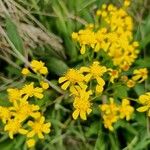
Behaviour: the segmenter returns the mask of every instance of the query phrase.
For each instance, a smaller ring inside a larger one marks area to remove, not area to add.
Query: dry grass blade
[[[51,46],[53,50],[59,54],[61,56],[65,58],[65,55],[62,44],[62,40],[58,37],[52,33],[47,30],[33,15],[32,16],[28,10],[27,10],[22,6],[20,4],[13,0],[2,0],[4,1],[0,1],[0,19],[2,20],[2,24],[3,24],[5,19],[6,19],[6,15],[7,17],[8,15],[15,24],[22,38],[23,38],[24,46],[26,46],[34,48],[40,44],[47,44]]]

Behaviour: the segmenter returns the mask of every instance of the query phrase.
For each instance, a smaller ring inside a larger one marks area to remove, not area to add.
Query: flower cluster
[[[95,26],[93,25],[89,25],[84,29],[83,29],[76,33],[75,32],[72,34],[72,38],[80,44],[81,48],[80,52],[83,54],[85,53],[87,49],[91,48],[94,52],[99,52],[103,51],[110,57],[111,57],[113,62],[115,66],[117,66],[123,70],[128,70],[129,68],[133,63],[137,57],[139,44],[138,42],[133,40],[133,32],[132,34],[133,28],[133,21],[126,11],[127,7],[118,8],[112,4],[108,5],[108,6],[104,4],[101,9],[96,12],[99,22]],[[129,3],[129,1],[125,1],[124,5],[127,6]]]
[[[115,103],[113,98],[110,98],[110,104],[101,104],[100,106],[100,110],[101,110],[103,114],[102,115],[104,121],[104,125],[106,129],[107,128],[112,131],[114,130],[113,126],[111,125],[116,122],[120,119],[122,119],[126,118],[127,121],[130,120],[132,113],[133,115],[134,109],[130,104],[130,101],[127,99],[122,99],[122,101],[120,105],[118,105]]]
[[[120,9],[112,4],[107,5],[103,4],[101,9],[96,12],[96,24],[90,24],[85,27],[85,29],[82,29],[78,32],[73,32],[72,35],[73,40],[78,42],[81,48],[80,52],[83,59],[83,64],[75,68],[68,69],[66,73],[61,77],[60,77],[58,82],[60,83],[63,90],[67,90],[71,93],[70,95],[73,99],[73,104],[74,110],[72,115],[73,119],[77,119],[79,115],[82,120],[86,120],[88,115],[91,113],[95,105],[92,105],[98,103],[101,113],[105,127],[112,131],[114,129],[112,125],[120,119],[126,119],[126,122],[130,120],[132,115],[134,112],[134,108],[130,104],[130,100],[134,100],[130,96],[118,97],[114,96],[116,91],[116,86],[125,87],[126,93],[129,88],[134,88],[136,84],[140,84],[148,78],[148,72],[147,68],[140,68],[130,69],[132,65],[135,61],[138,55],[139,51],[138,52],[139,43],[134,40],[133,33],[133,22],[132,17],[128,14],[127,10],[131,3],[130,0],[124,0],[123,6]],[[149,92],[139,98],[141,104],[145,105],[137,110],[141,112],[149,111]],[[103,102],[103,96],[110,97],[110,104],[107,100]],[[94,101],[95,98],[99,99],[99,103]]]
[[[91,106],[90,100],[89,100],[91,95],[101,93],[104,89],[105,82],[103,78],[102,78],[105,73],[107,72],[107,68],[104,66],[100,65],[100,63],[96,61],[94,63],[89,66],[84,66],[77,70],[78,69],[69,69],[64,76],[59,78],[59,83],[63,84],[62,85],[61,88],[66,91],[69,86],[69,89],[74,98],[73,107],[74,105],[75,110],[73,114],[73,118],[76,119],[80,113],[80,117],[84,120],[86,120],[86,113],[88,114],[92,111]],[[95,93],[91,93],[93,92],[90,90],[87,91],[88,85],[89,84],[95,84]]]
[[[38,73],[42,75],[47,75],[48,73],[48,71],[47,66],[46,68],[44,62],[35,60],[33,60],[32,62],[31,60],[30,66],[32,70],[36,73]],[[30,73],[29,69],[27,68],[23,68],[22,70],[22,74],[25,75],[29,75]]]
[[[20,88],[11,88],[7,89],[8,95],[8,99],[10,103],[10,105],[6,107],[7,106],[0,106],[0,118],[2,121],[4,125],[4,131],[8,132],[10,138],[13,139],[15,134],[21,134],[26,136],[27,140],[27,145],[30,147],[34,146],[37,139],[38,138],[43,139],[44,137],[45,132],[46,134],[50,132],[50,129],[51,123],[45,123],[45,118],[41,112],[40,113],[40,108],[35,102],[33,98],[38,99],[42,99],[44,95],[43,94],[44,90],[48,88],[50,86],[45,81],[41,81],[39,86],[35,86],[35,83],[33,82],[26,84]],[[47,68],[43,66],[42,62],[40,62],[42,65],[37,67],[35,65],[34,69],[42,74],[44,74],[48,72],[42,70],[47,70]],[[28,69],[24,68],[22,71],[23,74],[28,75],[25,73],[26,71],[29,73]],[[33,67],[35,63],[31,63],[32,68]],[[39,61],[31,61],[33,62],[37,62]]]

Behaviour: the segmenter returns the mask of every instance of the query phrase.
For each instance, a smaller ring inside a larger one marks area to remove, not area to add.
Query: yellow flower
[[[135,75],[131,78],[135,81],[138,81],[140,83],[147,79],[148,77],[148,72],[147,68],[143,68],[139,69],[134,70],[133,74]]]
[[[118,70],[108,69],[110,77],[110,82],[113,83],[115,82],[113,81],[119,77],[119,71]]]
[[[103,91],[103,87],[105,84],[105,82],[101,76],[103,76],[103,75],[107,70],[105,66],[101,66],[100,67],[99,62],[95,61],[90,67],[82,67],[80,68],[80,72],[84,73],[88,73],[85,75],[85,81],[88,82],[92,79],[96,79],[98,84],[96,86],[96,92],[101,93]]]
[[[28,141],[26,142],[28,147],[30,148],[35,146],[35,140],[33,139],[28,139],[30,140],[26,140]]]
[[[24,85],[24,86],[21,91],[22,91],[22,94],[24,94],[28,97],[32,97],[35,96],[37,98],[42,99],[43,97],[43,93],[42,95],[43,89],[38,87],[34,88],[34,84],[32,81],[32,83]]]
[[[84,93],[85,91],[90,95],[92,95],[92,91],[91,90],[87,91],[86,90],[88,86],[86,86],[82,88],[79,86],[74,86],[70,88],[71,95],[72,95],[80,97],[80,94]]]
[[[14,102],[13,103],[17,101],[21,98],[22,94],[22,93],[19,89],[15,88],[10,88],[8,89],[7,90],[8,94],[8,98],[10,102]]]
[[[48,70],[47,67],[43,66],[46,65],[41,61],[40,61],[35,60],[31,61],[31,66],[34,72],[37,72],[44,75],[48,74]]]
[[[143,105],[144,106],[139,107],[137,110],[137,111],[142,112],[148,111],[147,112],[149,117],[150,115],[150,92],[149,92],[145,93],[145,94],[140,96],[139,99],[139,103]]]
[[[130,101],[126,99],[123,99],[122,102],[121,106],[119,108],[120,117],[121,119],[126,118],[127,121],[130,120],[132,113],[133,115],[134,109],[130,104]]]
[[[101,76],[103,76],[103,75],[107,70],[105,66],[101,66],[99,62],[97,61],[93,62],[93,64],[89,67],[82,67],[80,68],[80,72],[84,73],[85,72],[88,74],[85,76],[85,80],[88,82],[91,78],[93,78],[97,80],[97,82],[101,84],[102,81]]]
[[[119,118],[118,113],[119,107],[114,103],[114,99],[113,98],[109,98],[110,102],[109,104],[102,104],[99,106],[101,111],[102,111],[102,116],[104,121],[104,125],[106,129],[107,128],[111,131],[113,131],[113,127],[112,124],[116,122]]]
[[[110,103],[108,104],[102,104],[99,106],[102,112],[106,114],[113,114],[111,113],[117,114],[117,113],[119,109],[119,107],[114,103],[114,99],[113,98],[109,98]]]
[[[94,48],[96,41],[95,34],[92,30],[93,28],[94,27],[90,25],[88,26],[87,27],[87,28],[83,30],[81,30],[77,33],[72,32],[74,33],[72,33],[72,38],[78,42],[79,42],[81,47],[80,52],[82,54],[84,54],[86,50],[86,45],[91,47]]]
[[[124,6],[126,7],[130,6],[131,2],[131,0],[124,0]]]
[[[87,92],[84,90],[82,90],[78,89],[78,93],[80,93],[76,96],[75,96],[74,100],[73,105],[75,109],[75,110],[72,115],[73,117],[73,119],[77,119],[80,114],[81,119],[85,120],[87,119],[86,114],[90,114],[92,110],[91,107],[92,103],[91,105],[89,98],[91,94],[91,92]]]
[[[44,133],[48,134],[50,131],[50,129],[51,123],[46,123],[44,124],[45,119],[44,116],[42,116],[38,118],[33,122],[34,121],[28,121],[28,125],[33,129],[27,134],[27,138],[28,137],[30,138],[36,135],[38,135],[39,138],[42,139],[44,138],[43,133]]]
[[[37,111],[40,109],[38,105],[30,104],[29,105],[28,101],[26,101],[25,97],[24,99],[20,99],[20,101],[14,104],[15,105],[10,108],[11,110],[12,112],[13,110],[13,117],[14,115],[16,119],[17,118],[21,123],[23,121],[30,116],[34,117],[35,118],[39,117],[40,115],[39,111],[38,113]]]
[[[13,135],[18,133],[22,134],[26,134],[27,132],[27,130],[23,129],[20,122],[18,121],[20,120],[14,119],[10,119],[7,123],[4,128],[4,130],[9,132],[9,136],[12,140],[13,139]]]
[[[6,123],[6,121],[10,120],[12,115],[12,113],[9,108],[10,107],[6,107],[0,106],[0,119],[2,119],[2,122],[5,123]]]
[[[41,87],[45,90],[49,88],[49,84],[47,82],[43,81],[40,82]]]
[[[82,87],[85,87],[84,83],[82,82],[84,82],[84,78],[83,74],[82,74],[77,70],[73,69],[69,69],[66,73],[65,76],[61,77],[60,77],[58,82],[61,83],[62,83],[64,84],[60,87],[64,90],[66,90],[69,86],[73,86],[77,84]]]
[[[127,81],[127,86],[130,88],[134,87],[136,83],[135,82],[135,81],[130,79],[130,80]]]
[[[115,130],[114,129],[112,125],[113,123],[117,122],[118,118],[118,116],[112,113],[113,114],[103,115],[104,125],[104,127],[109,129],[111,131]]]
[[[23,68],[21,72],[21,73],[26,76],[31,72],[27,69],[29,68]]]

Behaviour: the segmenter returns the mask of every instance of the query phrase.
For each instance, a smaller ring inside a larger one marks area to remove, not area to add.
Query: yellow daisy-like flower
[[[114,99],[113,98],[109,98],[110,103],[108,104],[103,104],[99,106],[102,112],[106,114],[111,114],[112,113],[116,114],[117,113],[119,109],[117,105],[116,104],[115,102],[114,104]]]
[[[134,76],[133,75],[132,80],[136,81],[140,83],[147,79],[148,77],[148,72],[147,68],[140,68],[142,69],[138,69],[134,70],[133,74]]]
[[[2,122],[5,123],[6,123],[6,121],[10,120],[11,116],[12,116],[12,112],[10,111],[9,107],[6,107],[0,106],[0,119],[2,119]]]
[[[117,122],[118,118],[118,116],[112,113],[113,114],[103,115],[103,117],[104,127],[110,129],[108,130],[113,131],[114,129],[112,125],[113,125],[113,123]]]
[[[10,102],[14,102],[13,103],[17,101],[21,98],[22,94],[21,90],[20,90],[16,88],[10,88],[8,89],[7,90],[8,94],[8,98]]]
[[[21,72],[23,75],[27,76],[30,72],[28,68],[23,68]]]
[[[47,66],[46,68],[44,62],[35,60],[34,60],[32,61],[31,62],[31,66],[34,72],[39,72],[39,73],[44,75],[48,74],[48,71]]]
[[[127,121],[130,120],[132,113],[133,115],[134,109],[130,104],[130,101],[126,99],[123,99],[122,102],[121,106],[119,108],[120,117],[121,119],[126,118]]]
[[[33,82],[29,84],[27,84],[23,87],[21,91],[23,95],[24,93],[27,97],[31,97],[35,96],[37,98],[42,99],[43,97],[43,93],[42,95],[43,89],[38,87],[34,88],[34,83]]]
[[[131,79],[127,81],[127,87],[131,88],[135,86],[136,82],[133,80]]]
[[[111,131],[113,131],[113,127],[112,124],[116,122],[119,118],[118,113],[119,107],[114,103],[114,99],[112,98],[108,99],[110,100],[110,103],[108,104],[102,104],[99,106],[101,111],[102,111],[102,116],[104,121],[104,125],[106,129],[107,128]]]
[[[85,120],[87,119],[86,114],[90,114],[92,110],[91,107],[92,103],[91,105],[89,98],[91,94],[91,92],[87,92],[84,90],[78,90],[78,94],[79,95],[75,96],[74,100],[73,105],[75,109],[75,110],[72,115],[74,119],[77,119],[80,114],[81,119]]]
[[[70,86],[78,85],[82,87],[85,87],[84,82],[84,78],[83,74],[82,74],[77,70],[73,69],[69,69],[63,77],[60,77],[58,82],[61,83],[63,83],[61,87],[64,91],[65,90]]]
[[[34,121],[29,121],[28,124],[32,129],[27,135],[27,137],[31,138],[32,137],[36,135],[38,135],[39,138],[42,139],[44,138],[43,132],[44,133],[48,134],[50,131],[50,129],[51,123],[44,123],[45,119],[44,116],[42,116],[38,118],[33,122]]]
[[[27,130],[23,129],[19,120],[15,119],[10,119],[7,123],[4,128],[4,130],[9,132],[9,136],[12,140],[13,139],[13,135],[18,133],[22,134],[26,134],[27,132]]]
[[[98,84],[96,86],[96,90],[99,94],[100,93],[103,91],[103,87],[105,84],[105,82],[101,76],[103,76],[103,75],[107,70],[105,66],[101,66],[98,61],[96,61],[89,67],[81,67],[80,70],[81,73],[87,73],[85,76],[85,81],[88,82],[92,79],[96,79]]]
[[[72,86],[70,89],[71,95],[78,96],[79,97],[81,93],[84,93],[85,91],[90,95],[92,95],[92,91],[91,90],[87,91],[86,90],[88,86],[86,86],[83,88],[82,88],[79,86]]]
[[[108,69],[110,77],[110,82],[113,83],[115,82],[113,81],[119,77],[119,71],[118,70]]]
[[[149,92],[145,93],[145,94],[140,96],[139,99],[139,103],[143,105],[144,106],[139,107],[137,110],[137,111],[142,112],[146,112],[147,111],[149,117],[150,115],[150,92]]]
[[[26,142],[28,147],[30,148],[35,146],[35,140],[31,138],[32,139],[27,140],[27,142]]]
[[[11,110],[12,112],[13,110],[13,117],[14,115],[16,119],[17,118],[21,123],[23,121],[30,116],[34,117],[35,118],[39,117],[40,115],[41,114],[37,111],[40,109],[38,105],[31,104],[27,103],[29,102],[25,100],[27,99],[20,99],[20,100],[19,102],[14,104],[14,106],[10,108]]]
[[[40,82],[41,87],[45,90],[49,88],[49,84],[47,82],[43,81]]]

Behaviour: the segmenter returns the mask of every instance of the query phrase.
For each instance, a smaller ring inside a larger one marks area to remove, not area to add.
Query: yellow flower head
[[[113,114],[103,115],[103,117],[104,127],[110,129],[108,130],[113,131],[114,129],[112,125],[113,125],[113,123],[117,122],[118,118],[118,116],[112,113]]]
[[[82,74],[77,70],[73,69],[69,69],[66,73],[65,76],[59,78],[59,83],[63,83],[64,84],[60,87],[64,90],[66,90],[69,86],[73,86],[77,84],[81,86],[82,87],[84,87],[83,81],[84,83],[84,78],[83,74]]]
[[[47,67],[43,66],[46,65],[41,61],[40,61],[35,60],[31,61],[31,66],[34,72],[37,72],[44,75],[48,74],[48,70]]]
[[[72,38],[80,43],[81,47],[80,51],[82,55],[83,54],[84,54],[86,50],[86,46],[85,48],[86,44],[88,46],[90,46],[94,48],[96,42],[95,33],[92,31],[93,27],[91,29],[90,25],[88,26],[87,27],[87,28],[83,30],[81,30],[77,33],[72,32],[74,33],[72,33]]]
[[[41,87],[45,90],[49,88],[49,84],[47,82],[43,81],[40,82]]]
[[[12,112],[13,110],[13,117],[14,115],[16,119],[17,118],[21,123],[23,121],[30,116],[34,117],[35,118],[39,117],[40,115],[40,113],[36,111],[38,111],[40,109],[38,105],[31,104],[27,103],[29,102],[25,100],[27,99],[20,99],[20,100],[19,102],[14,104],[15,105],[10,108],[11,110]]]
[[[147,112],[149,117],[150,115],[150,92],[148,92],[144,94],[139,97],[139,103],[143,105],[144,106],[139,107],[137,110],[137,111],[142,112],[148,111]]]
[[[26,134],[27,132],[27,130],[23,129],[20,122],[18,121],[20,120],[14,119],[10,119],[7,123],[4,128],[4,130],[9,132],[9,136],[12,140],[13,139],[13,135],[18,133],[22,134]]]
[[[134,109],[130,104],[130,101],[126,99],[123,99],[122,102],[121,106],[119,108],[120,117],[121,119],[126,118],[127,121],[130,120],[132,113],[133,115]]]
[[[80,114],[81,119],[85,120],[87,119],[86,114],[90,114],[92,110],[91,107],[92,103],[91,105],[89,98],[91,94],[91,92],[87,92],[84,90],[78,90],[79,95],[78,93],[77,97],[76,95],[74,99],[73,105],[75,109],[75,110],[72,115],[74,119],[77,119]]]
[[[27,76],[30,72],[28,68],[23,68],[21,72],[23,75]]]
[[[105,82],[101,77],[102,75],[103,77],[103,75],[107,70],[105,66],[101,66],[99,62],[97,61],[93,62],[93,64],[89,67],[82,67],[80,68],[80,72],[84,73],[88,73],[85,75],[85,79],[87,83],[90,79],[96,79],[99,85],[104,85],[105,83]]]
[[[20,90],[16,88],[10,88],[8,89],[7,90],[8,94],[8,98],[10,102],[14,102],[13,103],[17,101],[21,98],[22,94],[21,90]]]
[[[6,123],[6,121],[10,120],[12,115],[12,113],[9,108],[10,107],[6,107],[0,106],[0,119],[2,119],[2,122],[5,123]]]
[[[138,69],[134,70],[133,74],[134,76],[132,78],[133,80],[139,82],[140,83],[147,79],[148,77],[148,72],[147,68],[140,68],[142,69]]]
[[[108,104],[102,104],[99,106],[101,111],[102,111],[102,116],[104,121],[104,125],[106,129],[107,128],[111,131],[113,131],[113,127],[112,124],[114,123],[119,119],[118,114],[119,107],[114,103],[114,99],[112,98],[108,99],[110,100],[110,103]]]
[[[125,7],[129,7],[131,3],[131,0],[124,0],[124,5]]]
[[[118,70],[108,69],[110,77],[110,82],[113,83],[115,82],[113,81],[119,77],[119,71]]]
[[[30,148],[35,146],[35,140],[31,138],[32,139],[27,140],[27,142],[26,142],[28,147]]]
[[[33,82],[29,84],[27,84],[23,87],[21,91],[23,92],[21,93],[27,96],[27,97],[31,97],[35,96],[37,98],[42,99],[43,97],[43,93],[42,95],[43,89],[38,87],[34,88],[34,83]]]
[[[136,82],[135,84],[135,81],[130,79],[130,80],[127,81],[127,87],[131,88],[135,86]]]
[[[44,137],[43,133],[44,133],[48,134],[50,131],[50,129],[51,123],[44,123],[45,119],[44,116],[42,116],[38,118],[33,122],[34,121],[29,121],[28,124],[32,129],[29,133],[28,131],[27,137],[31,138],[32,137],[36,135],[41,139],[45,138]]]
[[[114,99],[113,98],[109,98],[110,102],[109,104],[102,104],[99,106],[102,112],[106,114],[106,115],[109,114],[113,114],[111,113],[117,114],[117,113],[119,109],[119,108],[116,104],[115,102],[114,104]]]

